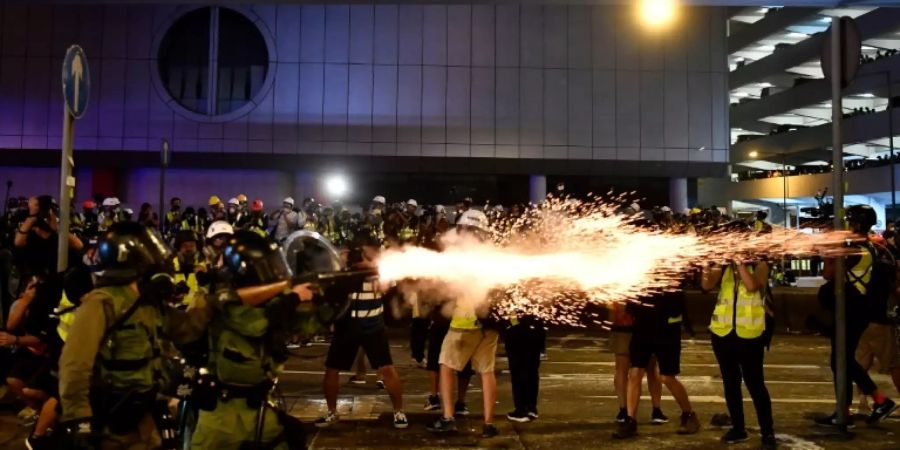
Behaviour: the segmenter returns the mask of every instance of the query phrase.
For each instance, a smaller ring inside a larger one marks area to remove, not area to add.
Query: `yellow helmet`
[[[244,194],[238,194],[236,198],[240,204],[246,204],[248,201],[248,197]]]
[[[217,205],[221,203],[221,200],[216,196],[214,195],[210,197],[208,203],[209,206],[213,206]]]

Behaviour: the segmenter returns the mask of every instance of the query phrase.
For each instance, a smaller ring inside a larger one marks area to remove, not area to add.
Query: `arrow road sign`
[[[90,92],[90,77],[88,64],[84,52],[80,46],[74,45],[68,49],[63,62],[62,73],[63,94],[65,101],[67,111],[76,119],[81,118],[86,110]]]

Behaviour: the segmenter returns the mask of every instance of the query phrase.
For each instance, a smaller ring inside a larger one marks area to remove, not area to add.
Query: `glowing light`
[[[759,155],[757,151],[752,151],[747,155],[751,158],[755,158],[754,159],[758,157]]]
[[[349,186],[345,176],[334,174],[327,177],[324,182],[326,191],[329,195],[335,198],[342,198],[349,190]]]
[[[674,21],[677,15],[678,3],[676,0],[640,0],[638,6],[639,17],[642,23],[652,29],[664,27]]]
[[[520,217],[508,220],[496,215],[484,241],[466,235],[448,234],[443,241],[444,250],[440,252],[418,247],[403,247],[386,250],[378,261],[380,278],[385,282],[407,280],[399,285],[406,294],[429,292],[418,299],[451,298],[468,310],[485,311],[488,304],[501,316],[523,311],[550,323],[585,326],[585,306],[598,303],[637,301],[646,296],[680,289],[680,284],[687,274],[703,266],[719,265],[735,260],[743,261],[786,256],[829,256],[857,251],[845,245],[848,235],[844,232],[809,235],[779,227],[769,234],[739,233],[702,229],[690,233],[685,229],[659,230],[640,225],[645,216],[618,214],[631,201],[620,197],[607,202],[598,198],[582,201],[566,197],[553,199],[529,209]]]

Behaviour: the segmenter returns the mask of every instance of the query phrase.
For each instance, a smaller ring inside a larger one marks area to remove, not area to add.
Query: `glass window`
[[[177,19],[164,36],[159,47],[158,56],[160,77],[164,87],[174,100],[189,111],[206,115],[217,115],[232,112],[252,101],[262,88],[268,72],[268,49],[264,38],[254,22],[236,10],[220,7],[207,7],[194,10]],[[211,35],[215,39],[213,48],[217,51],[211,51]]]

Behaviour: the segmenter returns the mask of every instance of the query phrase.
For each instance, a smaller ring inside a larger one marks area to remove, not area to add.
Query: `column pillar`
[[[681,212],[688,208],[688,187],[687,178],[669,178],[669,207],[675,212]]]
[[[543,202],[547,195],[547,182],[546,175],[531,175],[529,178],[529,202],[536,204]]]

